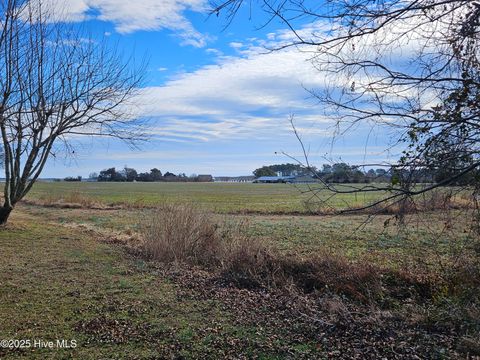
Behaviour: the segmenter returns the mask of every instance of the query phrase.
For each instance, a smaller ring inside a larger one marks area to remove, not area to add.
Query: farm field
[[[244,224],[243,229],[248,235],[266,242],[284,254],[308,255],[318,253],[332,253],[346,257],[353,261],[364,259],[377,264],[396,268],[422,260],[422,265],[437,270],[439,257],[448,262],[458,249],[468,241],[468,235],[460,233],[454,247],[448,235],[438,236],[442,229],[442,217],[432,213],[425,222],[412,223],[408,236],[399,232],[394,222],[385,228],[385,222],[393,217],[386,215],[379,215],[366,222],[367,217],[362,215],[333,216],[250,214],[211,214],[212,218],[219,223],[239,222]],[[36,217],[42,217],[65,226],[94,230],[105,234],[131,234],[138,233],[143,219],[151,216],[153,209],[120,209],[106,210],[33,206],[22,206],[23,210]],[[466,227],[465,220],[460,212],[456,222],[458,228]]]
[[[142,359],[165,358],[219,358],[304,359],[354,357],[369,354],[375,357],[400,358],[461,358],[476,356],[480,330],[478,292],[457,283],[458,254],[475,254],[477,245],[470,237],[468,220],[462,211],[424,213],[423,217],[408,217],[408,232],[398,228],[394,216],[381,215],[371,218],[362,215],[312,216],[304,206],[304,197],[293,186],[280,184],[247,184],[37,183],[26,203],[19,204],[6,228],[0,232],[0,248],[4,259],[0,266],[0,338],[75,339],[79,345],[74,349],[0,349],[0,358],[135,358]],[[298,261],[301,267],[316,266],[328,275],[323,286],[316,285],[310,290],[294,290],[293,283],[254,286],[231,281],[222,273],[200,265],[158,262],[142,252],[142,229],[146,220],[155,217],[156,207],[173,206],[191,203],[222,229],[232,223],[240,224],[241,235],[267,246],[285,261]],[[382,286],[376,287],[377,276]]]
[[[221,213],[240,213],[244,212],[269,213],[287,213],[298,212],[303,213],[316,209],[307,185],[235,183],[109,183],[93,182],[89,183],[63,182],[38,182],[28,195],[28,199],[47,201],[55,201],[62,197],[68,199],[75,195],[80,195],[105,204],[118,205],[130,205],[138,207],[147,206],[154,206],[164,203],[190,203],[199,205],[211,211]],[[331,206],[355,206],[364,204],[377,198],[382,194],[376,193],[358,195],[350,194],[336,197]],[[311,208],[307,205],[312,202]]]

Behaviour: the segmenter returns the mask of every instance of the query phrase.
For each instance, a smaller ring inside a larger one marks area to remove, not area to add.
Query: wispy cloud
[[[204,66],[193,72],[181,73],[161,86],[149,87],[142,90],[138,115],[153,118],[155,125],[150,131],[155,135],[174,140],[185,139],[196,141],[243,139],[258,139],[285,135],[292,136],[292,130],[288,121],[290,114],[295,114],[298,128],[312,136],[331,136],[332,121],[324,115],[312,100],[305,88],[325,86],[325,80],[312,65],[310,61],[311,53],[292,48],[269,53],[257,40],[252,41],[241,44],[242,50],[237,56],[226,56],[215,51],[208,51],[216,55],[215,64]]]
[[[117,32],[126,34],[142,30],[150,31],[166,29],[174,32],[181,40],[182,44],[197,47],[205,47],[209,39],[208,36],[197,31],[185,15],[185,11],[190,11],[202,13],[206,11],[208,1],[202,0],[144,0],[140,1],[122,0],[44,0],[41,5],[52,12],[52,21],[78,22],[93,18],[99,20],[113,23]],[[35,0],[30,3],[35,4]]]

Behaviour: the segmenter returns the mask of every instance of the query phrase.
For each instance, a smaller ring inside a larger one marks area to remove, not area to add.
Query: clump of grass
[[[177,262],[200,266],[214,270],[219,270],[221,274],[242,286],[258,286],[266,280],[269,274],[275,273],[274,251],[263,242],[246,235],[245,224],[241,222],[224,221],[220,224],[214,221],[211,214],[189,205],[177,205],[167,204],[156,209],[151,215],[144,220],[140,227],[144,242],[144,249],[147,255],[162,262]]]
[[[215,253],[220,246],[220,237],[218,236],[216,224],[211,221],[208,214],[188,205],[179,205],[167,204],[156,209],[151,216],[146,218],[141,226],[141,230],[144,238],[144,249],[148,255],[158,260],[165,262],[183,262],[198,265],[210,265],[216,261]]]
[[[271,286],[285,281],[280,264],[275,260],[281,256],[262,240],[256,239],[237,232],[235,236],[231,236],[225,239],[218,254],[220,257],[220,273],[222,277],[239,286],[247,288],[262,286]]]
[[[64,203],[79,204],[83,207],[92,207],[98,204],[93,198],[84,194],[79,191],[73,191],[68,193],[64,195],[62,199]]]

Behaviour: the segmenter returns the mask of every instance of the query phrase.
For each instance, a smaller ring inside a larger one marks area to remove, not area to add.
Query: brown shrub
[[[279,256],[262,241],[246,235],[245,222],[233,221],[223,221],[220,225],[215,222],[210,214],[188,205],[165,205],[155,210],[143,223],[140,228],[144,239],[144,250],[146,254],[157,260],[164,262],[179,262],[199,266],[218,271],[223,278],[242,287],[255,287],[273,284],[276,273],[281,272],[275,259]]]
[[[367,301],[379,296],[382,291],[382,282],[380,270],[369,264],[365,263],[357,264],[350,262],[343,258],[330,254],[319,254],[302,258],[297,255],[284,255],[262,245],[251,241],[241,241],[225,260],[222,269],[222,276],[242,287],[267,286],[282,287],[286,285],[291,285],[305,293],[309,293],[319,290],[344,294],[359,301]]]
[[[277,260],[281,256],[263,241],[237,233],[236,235],[228,238],[223,243],[220,254],[220,269],[222,277],[234,283],[238,286],[248,288],[262,286],[271,286],[284,282],[285,278],[280,264]]]
[[[379,269],[365,262],[359,263],[353,263],[341,257],[331,254],[317,254],[302,260],[297,257],[284,257],[282,260],[282,267],[287,277],[292,279],[295,284],[306,292],[310,292],[319,289],[325,288],[334,292],[348,295],[359,300],[367,300],[370,296],[375,296],[381,292],[381,282]]]
[[[162,206],[153,211],[151,216],[146,218],[140,227],[144,238],[144,249],[148,255],[158,260],[165,262],[184,262],[197,265],[212,265],[216,260],[216,253],[220,245],[220,238],[217,233],[218,228],[216,224],[210,219],[208,214],[188,205],[172,205],[171,204]]]

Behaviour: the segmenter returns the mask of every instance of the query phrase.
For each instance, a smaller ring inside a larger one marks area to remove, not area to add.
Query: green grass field
[[[79,193],[106,204],[120,205],[125,204],[140,206],[153,206],[165,203],[192,203],[218,213],[237,213],[246,212],[269,213],[279,213],[306,212],[317,209],[311,192],[307,191],[307,185],[272,184],[232,183],[98,183],[38,182],[28,196],[27,199],[41,199],[58,198],[74,193]],[[344,195],[335,197],[329,204],[334,207],[358,206],[379,198],[380,193],[370,193],[359,195]],[[320,195],[324,197],[330,194],[324,192]]]
[[[0,231],[0,247],[3,260],[0,264],[0,339],[76,339],[79,345],[76,349],[0,349],[0,358],[76,358],[89,359],[106,358],[145,359],[168,358],[205,359],[228,358],[290,359],[343,358],[344,354],[368,354],[380,358],[412,354],[436,358],[464,358],[466,354],[475,354],[480,326],[478,302],[458,290],[449,291],[443,279],[453,275],[462,261],[479,251],[471,236],[469,220],[462,211],[430,212],[419,216],[407,216],[407,229],[397,228],[395,216],[379,215],[370,219],[367,215],[313,216],[305,205],[308,195],[293,186],[283,184],[161,183],[46,183],[38,182],[28,197],[28,202],[17,205],[8,225]],[[180,266],[166,267],[136,252],[135,247],[142,221],[150,216],[154,206],[165,204],[190,203],[210,213],[215,222],[243,222],[246,235],[265,242],[287,257],[307,258],[318,254],[339,256],[353,263],[368,264],[431,279],[436,292],[427,299],[393,298],[365,304],[354,302],[325,288],[317,293],[299,295],[287,289],[274,289],[258,291],[227,286],[207,270]],[[360,199],[351,195],[335,199],[337,206],[360,204],[381,195],[375,194]],[[78,207],[61,206],[77,202]],[[98,203],[106,207],[89,206]]]
[[[301,194],[308,189],[306,185],[295,186],[286,184],[197,183],[110,183],[38,182],[27,199],[39,201],[38,205],[78,202],[89,200],[105,205],[123,205],[115,211],[103,211],[76,209],[67,210],[61,206],[28,208],[38,216],[66,223],[78,223],[119,232],[125,231],[136,232],[140,220],[148,215],[149,208],[165,204],[189,203],[203,210],[216,213],[222,221],[222,216],[242,215],[248,223],[249,234],[267,241],[282,251],[303,254],[326,251],[333,252],[354,260],[364,256],[379,264],[398,267],[403,263],[411,263],[412,259],[423,258],[425,264],[438,265],[440,259],[447,262],[469,239],[467,219],[461,212],[451,213],[453,226],[446,231],[444,218],[439,214],[431,212],[419,218],[412,216],[408,217],[408,234],[399,231],[392,215],[378,215],[372,218],[357,214],[337,216],[312,216],[311,210],[316,208],[307,205],[310,194]],[[352,194],[338,196],[329,203],[333,207],[346,207],[366,204],[380,197],[381,193],[370,193],[366,195],[356,196]]]
[[[458,250],[469,243],[468,220],[462,213],[450,214],[453,225],[446,232],[445,221],[441,214],[431,213],[418,218],[414,216],[408,217],[408,235],[398,230],[395,218],[390,215],[378,215],[372,218],[363,215],[323,216],[311,216],[312,206],[306,206],[310,195],[301,193],[307,189],[306,185],[295,186],[286,184],[194,183],[112,183],[38,182],[28,196],[30,200],[38,201],[37,205],[55,205],[49,208],[35,207],[28,208],[38,216],[66,223],[76,223],[119,232],[136,232],[141,219],[148,215],[149,208],[165,204],[189,203],[203,210],[217,213],[221,222],[222,216],[241,215],[248,223],[248,234],[266,241],[283,252],[306,254],[322,252],[332,252],[355,261],[361,258],[385,266],[397,268],[421,259],[424,267],[433,268],[450,263]],[[365,204],[380,197],[381,193],[370,193],[364,196],[342,195],[330,201],[332,206],[345,207]],[[86,200],[91,201],[106,205],[121,205],[119,209],[107,211],[91,209],[63,209],[62,203],[81,203]]]

